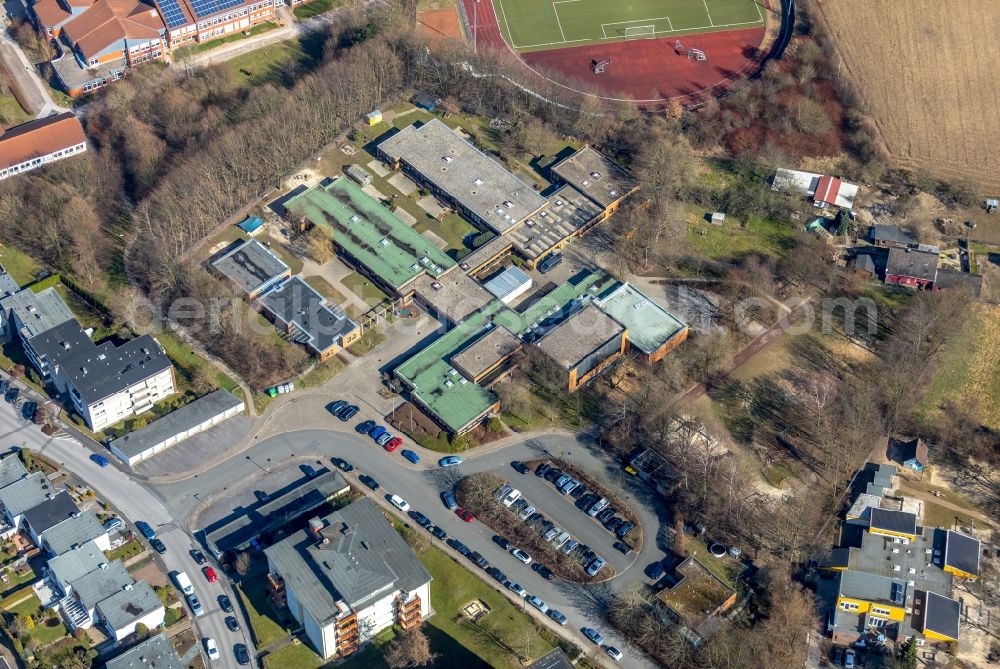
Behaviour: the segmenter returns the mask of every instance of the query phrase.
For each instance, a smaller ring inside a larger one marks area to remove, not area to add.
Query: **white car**
[[[524,550],[517,548],[511,551],[511,555],[526,565],[531,563],[532,559]]]
[[[523,598],[528,597],[528,593],[522,586],[515,582],[510,582],[507,586],[510,590],[519,596]]]
[[[611,646],[607,646],[605,649],[606,653],[613,659],[619,663],[623,657],[623,653],[615,647]]]
[[[395,494],[390,496],[389,501],[396,507],[402,511],[409,511],[410,507],[407,501]]]
[[[535,608],[544,613],[548,612],[549,608],[545,602],[536,596],[529,596],[526,601]]]
[[[205,638],[204,643],[206,652],[210,660],[214,661],[220,658],[218,647],[214,639],[210,638]]]

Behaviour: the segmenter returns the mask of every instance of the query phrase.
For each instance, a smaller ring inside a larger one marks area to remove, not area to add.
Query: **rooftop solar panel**
[[[211,15],[227,10],[245,3],[245,0],[191,0],[190,3],[199,19]]]
[[[158,4],[165,22],[169,28],[175,28],[186,24],[187,20],[183,12],[178,4],[177,0],[158,0]]]

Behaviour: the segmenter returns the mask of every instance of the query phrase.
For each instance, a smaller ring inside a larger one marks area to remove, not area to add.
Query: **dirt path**
[[[945,508],[955,511],[963,516],[967,516],[996,529],[1000,529],[1000,524],[989,516],[985,514],[951,502],[929,493],[913,489],[904,484],[900,486],[900,491],[909,496],[915,497]]]

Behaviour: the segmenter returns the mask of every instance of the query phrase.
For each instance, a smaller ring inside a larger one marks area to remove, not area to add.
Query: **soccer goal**
[[[626,39],[631,38],[654,37],[656,36],[656,27],[654,23],[649,25],[633,26],[628,26],[624,28],[624,36]]]

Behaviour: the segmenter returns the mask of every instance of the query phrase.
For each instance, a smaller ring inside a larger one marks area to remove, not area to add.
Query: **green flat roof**
[[[575,300],[585,295],[596,297],[620,283],[609,274],[601,270],[591,271],[582,271],[541,298],[522,313],[518,313],[508,309],[506,313],[498,314],[495,320],[520,336],[538,323],[549,324],[564,320],[569,314],[567,308]]]
[[[330,226],[335,243],[388,285],[398,290],[423,272],[436,277],[455,265],[454,261],[438,248],[396,217],[376,200],[347,178],[340,177],[325,185],[317,185],[292,198],[285,203],[285,208],[297,215],[304,216],[314,224]]]
[[[604,311],[627,328],[629,332],[628,338],[631,345],[648,354],[655,352],[665,343],[684,329],[687,325],[675,317],[628,283],[624,283],[600,297],[600,302]]]

